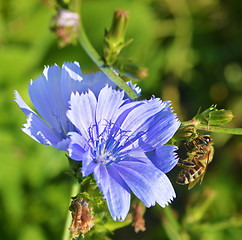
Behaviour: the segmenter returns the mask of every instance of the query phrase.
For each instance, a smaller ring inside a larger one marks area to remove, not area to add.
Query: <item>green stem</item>
[[[170,206],[168,206],[164,208],[163,212],[165,217],[162,222],[164,229],[165,230],[167,235],[170,240],[189,240],[189,239],[188,235],[184,232],[179,223],[177,219],[174,215]]]
[[[217,126],[210,126],[202,124],[197,123],[193,120],[188,121],[182,122],[181,126],[183,127],[185,126],[194,125],[197,130],[202,130],[206,131],[217,132],[231,134],[238,135],[242,135],[242,128],[232,128]]]
[[[69,8],[69,2],[67,2],[64,0],[58,0],[57,2],[59,3],[62,8],[67,9]]]
[[[88,55],[93,61],[100,69],[103,73],[111,79],[116,85],[122,89],[124,89],[125,93],[132,99],[136,99],[138,97],[137,96],[133,90],[126,84],[124,80],[119,77],[113,70],[110,66],[106,66],[104,61],[102,59],[98,53],[94,48],[90,42],[86,34],[81,20],[80,19],[80,24],[79,35],[78,39],[81,45]]]
[[[70,233],[69,228],[71,224],[72,218],[70,211],[68,211],[68,212],[65,225],[62,240],[70,240]],[[71,193],[71,197],[73,197],[77,195],[80,191],[80,185],[79,183],[75,181],[72,186]],[[70,203],[72,201],[71,199]]]

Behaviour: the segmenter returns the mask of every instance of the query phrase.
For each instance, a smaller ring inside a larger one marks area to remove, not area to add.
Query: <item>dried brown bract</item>
[[[78,237],[81,233],[83,238],[86,232],[87,233],[94,225],[93,215],[90,213],[89,208],[89,203],[82,199],[75,199],[77,200],[73,200],[71,204],[69,209],[72,213],[72,221],[71,226],[69,229],[71,233],[71,238],[74,239]]]
[[[145,221],[143,217],[144,211],[144,210],[141,205],[140,205],[137,203],[133,205],[133,220],[134,218],[132,225],[133,227],[134,225],[134,229],[137,234],[140,231],[144,231],[146,230],[145,225]]]

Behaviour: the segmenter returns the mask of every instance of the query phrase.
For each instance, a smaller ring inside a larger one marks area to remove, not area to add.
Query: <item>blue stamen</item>
[[[104,164],[108,166],[112,163],[116,163],[128,156],[130,151],[128,150],[124,155],[120,156],[120,152],[124,146],[123,145],[125,143],[129,140],[128,132],[123,130],[119,127],[113,123],[107,121],[105,126],[104,127],[102,132],[99,132],[98,124],[93,125],[89,127],[88,131],[89,137],[90,135],[90,140],[93,144],[93,148],[92,152],[94,160],[97,163]],[[122,145],[121,144],[122,141]]]

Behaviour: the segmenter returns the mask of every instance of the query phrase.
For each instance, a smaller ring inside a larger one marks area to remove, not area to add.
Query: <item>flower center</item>
[[[127,156],[127,152],[125,155],[119,152],[123,149],[124,145],[127,141],[129,137],[128,136],[127,131],[124,131],[119,127],[112,123],[106,123],[105,126],[101,125],[103,126],[94,125],[89,129],[90,141],[91,141],[93,146],[92,148],[92,152],[94,160],[97,163],[104,164],[107,166],[114,162],[117,162],[121,160],[126,156]],[[100,129],[104,129],[103,130],[99,133]]]

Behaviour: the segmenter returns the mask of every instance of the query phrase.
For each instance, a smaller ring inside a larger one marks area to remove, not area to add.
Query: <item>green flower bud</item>
[[[116,60],[118,55],[123,48],[129,44],[132,40],[130,40],[127,42],[125,42],[125,36],[127,27],[128,19],[128,12],[120,9],[119,9],[115,11],[112,23],[110,30],[105,32],[104,43],[103,57],[108,65],[112,65]]]
[[[216,107],[216,105],[212,105],[211,107],[201,113],[198,113],[194,118],[195,122],[202,124],[217,125],[222,125],[228,123],[232,120],[234,116],[231,110],[227,110],[223,109],[218,110]]]
[[[209,123],[212,125],[220,125],[228,123],[232,120],[234,116],[231,110],[226,110],[222,109],[214,112],[211,112],[209,115]]]

